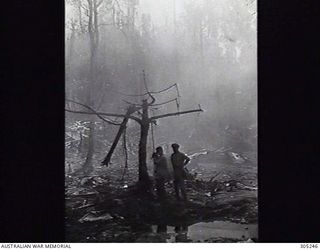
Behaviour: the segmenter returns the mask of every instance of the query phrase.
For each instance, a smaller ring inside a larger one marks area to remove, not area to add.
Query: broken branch
[[[153,120],[154,120],[167,117],[180,115],[183,114],[198,112],[203,112],[203,110],[201,109],[197,109],[195,110],[191,110],[179,112],[174,113],[170,113],[162,115],[151,117],[148,119]]]
[[[158,103],[150,105],[151,106],[158,106],[170,103],[178,100],[176,99],[178,98],[173,98],[175,99],[172,99],[168,101],[160,103]]]
[[[115,117],[120,117],[124,118],[127,116],[124,114],[120,114],[108,113],[98,112],[92,113],[94,112],[90,113],[92,112],[79,111],[75,110],[65,109],[65,111],[73,113],[83,114],[94,115],[108,116]],[[142,121],[138,118],[133,116],[128,116],[130,119],[134,120],[140,124],[141,124]]]
[[[152,100],[151,102],[147,104],[149,106],[155,103],[156,100],[155,99],[149,91],[148,88],[146,81],[145,71],[143,69],[143,80],[145,87],[146,90],[148,95],[150,96]]]
[[[74,103],[84,107],[95,113],[99,118],[108,123],[112,125],[121,125],[121,123],[117,123],[113,121],[108,120],[103,117],[96,112],[95,110],[90,107],[86,105],[72,100],[66,99],[66,101]]]
[[[171,85],[168,87],[159,91],[151,91],[141,94],[126,94],[118,91],[114,91],[114,90],[112,91],[118,94],[130,97],[140,97],[151,94],[158,94],[168,90],[176,86],[177,86],[176,82],[175,84]]]
[[[130,114],[131,114],[136,111],[135,107],[131,106],[130,106],[127,111],[125,116],[126,116],[123,120],[117,134],[111,147],[107,155],[103,161],[102,160],[101,165],[105,165],[108,166],[109,162],[110,162],[112,155],[116,147],[121,136],[126,130],[126,125],[128,121]],[[125,134],[124,137],[125,139]]]
[[[126,100],[121,100],[124,102],[130,105],[137,106],[143,106],[141,104],[133,103]]]

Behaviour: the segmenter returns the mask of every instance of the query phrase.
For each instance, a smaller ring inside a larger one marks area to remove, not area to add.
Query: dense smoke
[[[90,17],[88,2],[81,0],[72,0],[66,2],[66,97],[89,105],[100,111],[124,113],[127,105],[124,99],[131,102],[139,102],[141,98],[124,96],[117,93],[138,94],[145,91],[142,79],[142,70],[146,72],[146,80],[151,91],[156,91],[177,83],[180,97],[178,107],[175,101],[151,111],[154,115],[197,108],[199,104],[206,112],[162,119],[154,129],[154,137],[156,144],[167,144],[175,141],[181,143],[185,149],[196,150],[202,148],[214,149],[223,146],[229,146],[241,151],[256,151],[257,108],[256,7],[256,1],[219,0],[101,0],[97,9],[97,25],[93,33],[99,34],[93,57],[89,28]],[[173,88],[166,92],[156,95],[158,103],[177,98],[177,90]],[[90,120],[89,116],[68,115],[67,125],[77,120]],[[105,133],[113,136],[116,130],[112,125],[104,124]],[[133,120],[129,124],[133,129],[137,126]]]

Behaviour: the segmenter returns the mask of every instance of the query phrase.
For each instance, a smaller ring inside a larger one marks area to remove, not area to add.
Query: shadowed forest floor
[[[188,168],[192,177],[187,182],[188,202],[184,203],[175,200],[173,185],[171,181],[166,184],[168,196],[165,202],[159,202],[156,196],[144,197],[138,192],[133,180],[128,179],[120,181],[102,173],[95,173],[91,176],[79,177],[68,175],[66,179],[66,242],[248,242],[257,241],[257,207],[257,169],[248,156],[227,152],[206,152],[194,156],[192,162]]]

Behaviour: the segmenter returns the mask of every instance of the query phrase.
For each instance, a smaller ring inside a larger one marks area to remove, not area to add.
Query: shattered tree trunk
[[[89,5],[89,15],[88,30],[89,36],[90,54],[89,77],[89,82],[92,86],[88,86],[87,98],[87,102],[88,106],[94,106],[94,100],[92,94],[92,92],[95,86],[96,60],[96,54],[99,44],[99,33],[98,29],[94,29],[95,27],[97,28],[98,18],[97,20],[96,0],[92,1],[94,2],[88,1]],[[93,169],[92,163],[94,152],[94,143],[95,123],[93,117],[90,122],[89,128],[88,149],[86,160],[82,168],[84,173],[89,174]]]
[[[150,123],[149,122],[147,101],[145,100],[144,99],[143,104],[142,122],[141,124],[139,148],[139,183],[142,187],[146,187],[149,188],[150,186],[150,180],[148,172],[147,163],[146,158],[147,160],[147,142]]]
[[[139,165],[138,169],[139,175],[139,184],[143,190],[148,191],[151,186],[151,184],[148,172],[147,163],[147,148],[148,134],[150,126],[150,121],[148,115],[148,105],[147,100],[144,100],[142,106],[142,118],[140,123],[139,121],[140,127],[140,131],[139,152],[138,157]],[[130,115],[137,110],[132,106],[130,106],[127,111],[126,115],[121,125],[110,149],[107,155],[103,161],[102,160],[102,165],[108,165],[111,159],[113,153],[120,139],[120,138],[124,131]]]
[[[94,151],[94,120],[93,118],[90,122],[89,128],[88,145],[88,149],[85,162],[82,169],[84,170],[82,171],[88,174],[89,173],[93,170],[92,162]]]
[[[139,147],[139,181],[142,185],[143,184],[149,185],[149,181],[150,181],[148,173],[147,165],[146,161],[147,155],[147,141],[149,128],[149,124],[144,124],[142,125],[141,126],[140,138]]]
[[[94,144],[95,138],[94,140],[95,123],[95,119],[92,117],[90,121],[89,129],[88,144],[88,149],[86,157],[86,160],[83,166],[83,170],[88,174],[93,170],[92,163],[93,156],[94,152]],[[97,48],[92,47],[91,49],[90,68],[89,76],[90,82],[93,86],[94,85],[94,79],[93,74],[94,76],[95,50]],[[94,106],[93,103],[94,103],[92,95],[92,89],[90,89],[92,86],[88,86],[87,99],[88,106]]]

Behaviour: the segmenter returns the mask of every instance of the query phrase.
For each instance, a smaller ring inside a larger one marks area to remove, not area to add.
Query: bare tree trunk
[[[173,30],[175,36],[176,34],[176,0],[173,0],[173,23],[174,29]]]
[[[95,48],[99,47],[98,46],[99,39],[99,35],[98,18],[98,8],[96,0],[93,0],[93,19],[94,35],[95,35],[94,38]]]
[[[147,163],[147,143],[149,128],[150,127],[148,115],[148,105],[146,100],[144,100],[143,103],[143,107],[142,120],[140,133],[139,152],[139,182],[142,187],[150,188],[150,180],[148,172]]]
[[[82,168],[85,173],[89,174],[93,169],[92,161],[94,152],[94,131],[95,133],[94,127],[95,126],[93,117],[90,122],[89,129],[88,145],[88,149],[86,157],[86,160]]]
[[[204,43],[203,38],[203,26],[202,21],[200,18],[199,31],[199,36],[200,50],[201,66],[203,70],[204,64],[204,46],[203,41]]]
[[[69,44],[68,58],[67,63],[71,64],[72,62],[74,49],[75,35],[75,24],[73,20],[72,19],[71,28],[71,32]]]
[[[136,4],[137,4],[136,0],[132,0],[128,3],[127,12],[127,22],[126,26],[127,25],[129,30],[133,31],[134,30],[135,22],[135,14]]]
[[[98,44],[98,37],[96,28],[98,28],[97,23],[97,18],[96,1],[88,0],[89,14],[88,29],[90,45],[90,54],[89,77],[89,82],[90,86],[88,86],[87,99],[87,105],[93,107],[94,103],[92,93],[92,89],[94,89],[95,81],[94,77],[96,72],[95,73],[96,63],[96,55]],[[94,145],[95,123],[93,117],[90,121],[89,129],[88,148],[87,154],[86,156],[86,160],[83,166],[83,170],[87,173],[89,173],[93,170],[92,161],[94,153]]]
[[[113,6],[112,9],[112,20],[113,26],[116,26],[116,13],[115,6]]]
[[[84,29],[82,21],[82,12],[81,7],[81,3],[79,0],[78,7],[78,11],[79,21],[79,25],[81,33],[84,33]]]
[[[86,156],[86,160],[83,166],[83,168],[88,174],[92,169],[93,171],[92,164],[92,160],[94,152],[94,135],[95,125],[94,120],[95,119],[91,118],[89,128],[88,147],[87,155]],[[93,106],[92,95],[90,88],[93,86],[88,86],[87,101],[87,102],[89,106]],[[93,65],[93,61],[91,61],[90,64],[90,84],[93,84],[93,70],[94,66]]]
[[[87,11],[89,11],[88,22],[88,32],[90,36],[93,32],[92,26],[93,18],[93,9],[91,0],[88,0],[88,6],[89,10]]]
[[[149,178],[146,160],[147,158],[147,141],[149,129],[149,124],[145,124],[141,125],[141,130],[139,146],[139,182],[140,182],[147,185],[149,184]]]

